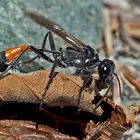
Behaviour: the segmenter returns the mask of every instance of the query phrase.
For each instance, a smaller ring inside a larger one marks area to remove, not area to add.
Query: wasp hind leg
[[[55,50],[56,51],[54,40],[51,32],[49,30],[48,34],[47,32],[42,42],[40,50],[39,48],[38,50],[43,53],[44,52],[52,53],[55,58],[55,52],[56,54]],[[42,56],[38,55],[36,56],[31,59],[24,62],[19,63],[18,65],[22,65],[30,63],[36,60],[37,59],[38,59]],[[49,41],[51,50],[49,50],[45,49],[46,42],[48,37],[49,37]],[[35,50],[36,51],[32,46],[32,50],[34,51]]]
[[[48,82],[45,88],[44,92],[42,96],[41,102],[39,108],[40,109],[42,110],[43,109],[44,99],[50,86],[53,81],[54,77],[59,73],[57,72],[55,72],[55,68],[57,67],[57,62],[54,60],[52,68],[48,78]],[[56,48],[52,33],[50,31],[45,35],[45,39],[44,37],[41,48],[45,50],[44,48],[45,48],[47,38],[49,38],[49,44],[51,49],[50,53],[52,53],[55,60],[56,58],[57,60],[56,52]],[[54,52],[56,53],[53,53]]]
[[[57,63],[54,63],[48,78],[48,82],[46,88],[45,86],[44,92],[42,96],[41,102],[39,108],[41,111],[43,109],[44,99],[50,86],[53,81],[54,77],[59,73],[57,72],[55,72],[56,64]]]

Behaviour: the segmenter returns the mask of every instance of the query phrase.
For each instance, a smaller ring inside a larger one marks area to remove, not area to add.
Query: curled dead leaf
[[[0,97],[2,101],[17,102],[38,103],[41,101],[41,100],[44,89],[46,87],[48,80],[49,73],[48,71],[40,70],[41,71],[36,71],[29,74],[27,74],[19,76],[12,74],[10,74],[0,79]],[[71,76],[67,76],[59,73],[54,79],[49,89],[45,99],[44,101],[46,105],[53,106],[78,106],[79,104],[79,89],[80,89],[82,85],[82,81],[79,77]],[[89,94],[89,92],[85,91],[84,91],[81,99],[80,106],[86,110],[92,109],[89,111],[92,111],[93,106],[91,109],[92,103],[92,99],[94,98],[93,94]]]

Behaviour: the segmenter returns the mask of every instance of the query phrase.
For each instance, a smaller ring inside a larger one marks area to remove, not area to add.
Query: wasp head
[[[106,59],[105,59],[99,64],[98,68],[98,72],[101,79],[107,81],[105,80],[110,80],[108,79],[112,78],[112,76],[114,73],[114,71],[115,65],[113,61]]]

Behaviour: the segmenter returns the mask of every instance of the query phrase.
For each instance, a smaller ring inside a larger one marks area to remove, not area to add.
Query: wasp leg
[[[48,82],[46,88],[45,86],[45,90],[42,96],[42,101],[41,99],[40,107],[38,108],[43,109],[43,102],[48,90],[50,86],[53,81],[54,77],[59,73],[57,72],[55,72],[55,68],[57,67],[57,63],[59,62],[55,61],[54,62],[54,63],[50,73]],[[49,37],[49,42],[51,50],[50,53],[54,53],[53,54],[54,59],[57,59],[57,57],[56,53],[58,53],[56,50],[56,48],[52,33],[49,31],[45,36],[44,41],[43,39],[42,47],[41,48],[45,48],[45,44],[46,44],[47,37]],[[42,49],[42,51],[44,51],[48,52],[44,49],[45,50]]]
[[[49,79],[46,87],[45,88],[44,92],[42,96],[41,102],[39,108],[41,111],[43,108],[44,99],[50,86],[53,81],[54,77],[59,73],[57,72],[55,72],[56,65],[55,61],[53,65],[53,66],[49,75],[49,78],[47,79]]]
[[[50,31],[47,33],[46,34],[42,42],[41,49],[38,49],[43,52],[44,52],[44,51],[49,53],[53,53],[54,58],[56,58],[56,52],[57,54],[55,44],[52,33]],[[49,38],[49,42],[51,50],[52,51],[45,49],[45,47],[47,39],[48,38]],[[34,59],[33,57],[34,60],[38,58],[40,58],[40,56],[38,56]]]
[[[47,32],[43,40],[41,45],[41,49],[38,49],[38,50],[43,52],[43,51],[52,53],[52,52],[46,49],[45,50],[46,41],[48,37],[49,36],[50,36],[51,32],[49,30],[48,34]],[[28,61],[33,61],[38,58],[40,58],[40,56],[37,56],[35,57]],[[49,37],[49,38],[50,38],[51,37]]]
[[[27,64],[32,62],[38,58],[40,58],[40,56],[36,56],[28,60],[17,64],[18,65],[22,65]],[[53,53],[51,54],[55,53],[59,53],[55,51],[51,51],[46,49],[37,49],[42,52]]]
[[[50,52],[52,51],[50,51],[46,49],[45,50],[46,42],[49,35],[49,38],[51,37],[50,36],[51,32],[49,30],[48,34],[47,32],[43,40],[41,45],[41,49],[38,50],[48,52],[52,53]],[[38,55],[36,59],[41,57],[39,56]],[[50,44],[52,45],[51,42]],[[49,39],[49,40],[50,40],[50,39]]]
[[[54,60],[53,63],[54,63],[50,73],[49,75],[49,79],[46,88],[45,86],[45,90],[42,96],[42,101],[41,99],[40,107],[38,108],[43,109],[43,102],[48,90],[50,86],[53,81],[54,78],[57,74],[57,72],[55,72],[55,69],[57,65],[57,61]],[[53,37],[51,32],[49,31],[45,36],[45,37],[43,41],[41,49],[42,47],[42,51],[46,51],[47,53],[47,50],[43,50],[45,47],[46,42],[47,38],[48,36],[49,38],[49,42],[51,50],[50,53],[53,53],[54,58],[57,59],[56,53],[58,53],[54,51],[56,51],[56,49]],[[32,50],[35,51],[37,50]]]
[[[78,105],[80,105],[80,102],[83,90],[88,87],[87,86],[87,85],[92,79],[90,76],[86,78],[83,83],[82,87],[80,88],[78,96],[79,96],[78,99]]]
[[[54,63],[54,60],[53,60],[45,54],[40,50],[36,48],[33,46],[29,46],[32,51],[40,57],[51,63]]]
[[[112,78],[110,84],[106,92],[102,97],[98,103],[96,104],[94,109],[93,110],[93,114],[95,112],[102,102],[107,95],[111,87],[112,87],[113,81],[112,80],[113,80]],[[98,95],[97,94],[97,96],[98,96]]]
[[[50,30],[45,36],[42,43],[41,48],[41,49],[45,49],[46,41],[49,36],[49,39],[51,50],[55,51],[56,49],[54,41],[53,36]]]
[[[25,65],[26,64],[31,63],[38,58],[40,57],[36,56],[24,62],[18,63],[17,66],[21,65]]]
[[[52,33],[49,31],[46,35],[44,39],[42,44],[42,48],[46,48],[44,47],[46,43],[47,37],[49,37],[49,40],[51,51],[54,51],[55,53],[53,53],[53,57],[56,58],[57,58],[56,54],[56,48],[55,44]]]
[[[47,33],[46,34],[43,40],[41,45],[41,49],[37,49],[42,52],[54,53],[55,52],[45,49],[46,42],[49,35],[49,40],[51,48],[51,50],[55,50],[55,46],[54,42],[53,37],[50,31]],[[40,58],[39,54],[38,56],[36,56],[29,60],[24,62],[19,63],[18,65],[22,65],[33,62],[35,60],[38,58]]]

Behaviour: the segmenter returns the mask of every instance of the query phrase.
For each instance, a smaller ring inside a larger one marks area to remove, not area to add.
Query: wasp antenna
[[[122,99],[121,90],[121,85],[120,80],[117,74],[115,73],[113,73],[114,75],[117,79],[119,86],[119,90],[120,96]]]

